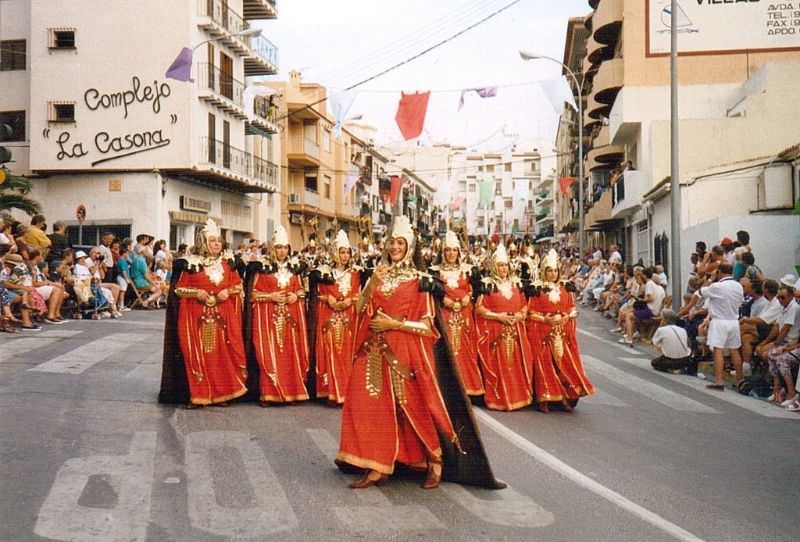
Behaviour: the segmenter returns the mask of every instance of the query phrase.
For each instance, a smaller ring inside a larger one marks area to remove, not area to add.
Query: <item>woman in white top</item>
[[[29,254],[30,258],[29,263],[29,267],[32,279],[32,285],[47,304],[47,314],[45,321],[52,324],[59,324],[64,323],[64,319],[60,317],[61,310],[64,300],[68,297],[63,287],[60,283],[49,281],[39,267],[44,258],[38,249],[32,249]]]

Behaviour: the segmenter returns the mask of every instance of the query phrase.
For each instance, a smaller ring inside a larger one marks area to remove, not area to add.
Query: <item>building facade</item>
[[[74,243],[93,244],[104,229],[125,237],[144,232],[168,240],[172,249],[179,243],[193,243],[196,226],[211,217],[218,221],[228,242],[235,245],[247,238],[265,238],[279,211],[274,193],[279,189],[280,170],[270,158],[280,152],[269,138],[278,129],[263,98],[248,91],[250,78],[277,73],[277,48],[253,28],[254,22],[278,17],[273,0],[143,0],[131,3],[86,0],[6,0],[0,8],[0,47],[17,49],[19,55],[4,55],[0,79],[0,122],[11,124],[19,141],[12,172],[33,178],[33,197],[40,201],[49,220],[66,220]],[[165,77],[165,73],[182,48],[192,49],[190,82]],[[85,207],[85,222],[78,229],[77,206]]]
[[[670,161],[669,58],[664,46],[665,27],[658,10],[663,3],[652,1],[643,10],[641,2],[630,0],[590,0],[591,14],[569,21],[563,61],[583,78],[582,89],[572,89],[584,105],[585,183],[586,232],[594,232],[596,244],[621,244],[628,260],[669,265],[669,221],[654,215],[656,208],[645,196],[669,176]],[[797,196],[797,179],[785,180],[780,205],[762,209],[757,199],[757,181],[719,180],[701,189],[703,182],[689,182],[711,168],[735,169],[737,163],[775,155],[800,141],[797,108],[784,98],[795,88],[800,70],[800,44],[770,31],[770,24],[752,24],[756,20],[773,20],[768,11],[781,11],[780,17],[796,18],[794,12],[771,3],[694,3],[684,7],[683,23],[690,26],[679,35],[679,153],[680,181],[707,198],[690,212],[686,208],[692,198],[683,204],[684,229],[721,216],[750,216],[752,220],[769,223],[775,216],[788,213],[789,198]],[[578,136],[570,128],[562,129],[559,142],[574,149]],[[685,239],[682,254],[686,264],[695,241],[702,240],[713,246],[719,239]],[[574,174],[574,166],[567,157],[559,163],[559,175]],[[574,111],[565,111],[561,123],[568,125],[574,118]],[[576,201],[558,206],[565,212],[577,208]],[[575,219],[558,219],[562,229]],[[777,217],[773,223],[786,227],[787,221]],[[575,201],[577,189],[567,195]]]

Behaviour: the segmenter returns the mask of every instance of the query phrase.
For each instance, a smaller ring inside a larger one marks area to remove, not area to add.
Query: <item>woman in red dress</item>
[[[524,323],[526,316],[526,300],[518,277],[510,275],[509,262],[505,247],[502,243],[493,254],[491,275],[483,279],[483,291],[477,302],[478,352],[484,377],[485,403],[489,409],[507,411],[520,409],[532,403],[531,376],[532,355],[526,335]]]
[[[534,282],[528,305],[528,336],[534,352],[534,387],[539,409],[544,412],[549,411],[548,402],[560,402],[570,411],[580,397],[593,394],[594,388],[584,371],[578,346],[576,331],[577,310],[572,293],[574,287],[569,283],[559,280],[560,263],[556,251],[551,249],[543,261],[540,274],[541,280]]]
[[[475,271],[473,267],[461,262],[461,247],[457,235],[448,229],[445,238],[442,263],[431,267],[432,275],[442,282],[444,289],[442,316],[444,322],[447,326],[451,349],[467,394],[471,396],[479,396],[484,394],[482,378],[478,365],[477,346],[477,333],[473,312],[473,290],[471,284]]]
[[[261,260],[248,265],[246,294],[249,304],[247,324],[252,346],[252,353],[259,368],[259,405],[266,407],[273,403],[291,403],[309,399],[305,381],[309,368],[309,360],[307,344],[307,329],[304,304],[305,292],[300,278],[301,269],[298,263],[289,258],[290,247],[286,230],[282,225],[278,225],[273,242],[274,261]]]
[[[246,394],[246,360],[241,330],[242,304],[242,285],[240,276],[232,269],[232,255],[222,254],[222,239],[217,225],[209,219],[202,231],[202,240],[196,247],[195,253],[178,260],[170,291],[165,332],[164,365],[160,398],[160,402],[185,402],[188,408],[197,408],[207,405],[227,406],[228,401]],[[183,374],[176,368],[178,364],[183,365]]]
[[[361,268],[352,264],[352,253],[347,233],[340,229],[337,235],[334,247],[336,260],[335,268],[323,264],[311,273],[314,277],[313,283],[317,284],[316,341],[315,350],[316,358],[316,396],[327,400],[330,405],[343,405],[351,366],[355,354],[354,345],[356,326],[356,305],[361,288]]]
[[[436,342],[440,335],[435,324],[435,307],[430,291],[433,285],[433,278],[416,271],[412,259],[416,239],[406,216],[395,217],[392,233],[387,243],[389,262],[377,267],[359,302],[359,327],[356,342],[356,353],[343,410],[341,436],[337,464],[344,470],[361,469],[364,476],[350,487],[362,488],[381,483],[401,464],[413,469],[428,470],[422,488],[438,487],[444,470],[448,479],[490,487],[504,487],[493,478],[471,416],[471,411],[446,348]]]

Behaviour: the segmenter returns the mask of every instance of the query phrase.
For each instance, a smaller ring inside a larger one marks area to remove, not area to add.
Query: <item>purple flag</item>
[[[184,47],[165,73],[165,77],[184,82],[195,82],[191,77],[191,72],[193,53],[192,49]]]
[[[461,94],[458,110],[460,111],[463,106],[465,102],[465,95],[470,92],[474,91],[482,98],[494,97],[497,95],[498,87],[496,86],[492,86],[490,87],[474,88],[466,89],[462,89]]]

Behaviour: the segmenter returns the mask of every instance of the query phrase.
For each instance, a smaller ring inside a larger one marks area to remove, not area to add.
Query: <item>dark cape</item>
[[[174,292],[182,273],[202,272],[202,269],[194,270],[189,270],[187,261],[181,257],[173,263],[172,276],[166,306],[161,383],[158,402],[168,404],[187,404],[190,399],[188,380],[177,331],[179,308],[179,298]],[[244,263],[238,258],[227,260],[233,270],[242,275],[244,270]],[[251,367],[248,357],[248,390],[252,389],[249,383],[250,376],[255,372],[257,374],[257,366]],[[235,399],[235,403],[246,399],[250,392],[245,396]]]

